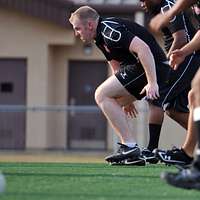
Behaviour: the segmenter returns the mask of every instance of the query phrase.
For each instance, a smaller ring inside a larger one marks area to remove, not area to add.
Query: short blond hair
[[[91,19],[95,21],[99,18],[99,15],[97,11],[91,7],[87,6],[81,6],[81,7],[77,9],[77,10],[70,14],[72,15],[70,16],[69,21],[72,22],[75,18],[80,20],[83,21],[88,21],[86,20]]]

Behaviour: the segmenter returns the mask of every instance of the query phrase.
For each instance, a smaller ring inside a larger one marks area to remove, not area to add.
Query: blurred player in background
[[[188,116],[189,109],[188,108],[188,93],[191,88],[191,82],[194,76],[200,65],[200,53],[192,53],[182,62],[177,71],[172,70],[170,80],[176,83],[169,95],[174,92],[182,91],[180,96],[176,99],[174,103],[179,105],[178,109],[180,112],[179,116],[179,120],[174,120],[182,122],[184,128],[187,128]],[[167,25],[163,26],[161,30],[163,37],[165,50],[167,54],[167,58],[169,58],[173,50],[180,48],[186,44],[192,39],[196,32],[196,30],[193,26],[191,22],[190,17],[187,12],[183,12],[173,17]],[[185,143],[182,148],[174,148],[168,151],[158,150],[157,154],[160,160],[168,164],[179,164],[184,165],[191,164],[193,158],[193,152],[196,145],[196,136],[193,131],[190,131],[190,137],[188,137]],[[164,13],[168,11],[174,4],[174,0],[140,0],[141,6],[152,17],[160,13]],[[162,121],[158,121],[162,118],[157,114],[158,119],[157,124],[149,124],[149,128],[150,138],[149,143],[147,148],[151,151],[158,147],[161,125],[162,127]],[[170,113],[173,119],[173,107]],[[191,130],[192,126],[187,129]],[[161,98],[164,95],[160,94]]]
[[[189,1],[183,0],[177,0],[175,4],[172,7],[172,8],[167,11],[164,15],[161,13],[157,15],[153,18],[151,19],[150,24],[149,23],[151,29],[155,32],[156,32],[160,31],[162,27],[166,26],[170,21],[172,19],[179,13],[183,10],[187,9],[188,8],[192,5],[196,3],[196,5],[200,5],[200,1],[198,0],[187,0]]]
[[[177,173],[165,173],[161,174],[161,178],[162,178],[168,183],[174,186],[183,188],[188,189],[196,189],[200,190],[200,68],[194,78],[192,82],[192,89],[189,95],[190,110],[190,114],[193,121],[189,121],[188,123],[194,123],[197,133],[198,145],[196,153],[196,157],[191,167],[187,169],[182,170]],[[170,20],[178,13],[192,5],[192,4],[197,3],[197,8],[199,4],[200,6],[199,1],[191,0],[190,1],[186,0],[178,0],[176,4],[164,15],[157,15],[151,22],[151,28],[157,31],[166,24],[168,24]],[[173,52],[170,58],[172,67],[177,69],[187,56],[193,52],[200,50],[200,31],[198,31],[194,37],[191,42],[190,42],[180,49]],[[198,17],[198,12],[197,15]]]
[[[200,191],[200,69],[199,69],[194,78],[192,82],[192,89],[189,96],[190,108],[191,115],[193,118],[194,123],[197,133],[198,143],[198,147],[196,153],[196,159],[193,163],[191,168],[183,170],[178,173],[166,173],[162,174],[162,178],[164,179],[170,184],[180,187],[188,189],[199,189]],[[200,31],[198,31],[192,41],[185,46],[179,50],[176,50],[172,55],[172,66],[174,66],[179,67],[178,66],[185,58],[188,55],[192,52],[196,50],[200,49]]]

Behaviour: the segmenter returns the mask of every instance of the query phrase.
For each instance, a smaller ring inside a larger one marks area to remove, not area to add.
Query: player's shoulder
[[[161,12],[163,12],[163,13],[172,8],[172,7],[175,3],[175,0],[163,0],[162,3],[161,8]]]
[[[172,8],[176,2],[175,0],[163,0],[162,3],[161,9],[161,13],[163,14]],[[183,15],[181,13],[173,17],[170,21],[170,23],[172,23],[176,21],[177,20],[177,16]]]
[[[101,20],[101,24],[105,25],[103,26],[117,27],[121,25],[121,19],[116,17],[106,17],[108,18],[104,18]]]

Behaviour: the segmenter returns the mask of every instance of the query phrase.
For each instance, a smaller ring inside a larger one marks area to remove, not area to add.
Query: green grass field
[[[97,163],[91,164],[65,163],[0,163],[0,169],[5,175],[7,182],[6,192],[0,195],[1,200],[60,200],[60,199],[67,200],[127,200],[145,200],[143,199],[153,200],[157,199],[162,200],[187,200],[200,199],[200,191],[178,189],[167,185],[159,179],[160,172],[168,170],[169,171],[177,170],[172,167],[167,167],[163,165],[148,165],[145,167],[139,167],[127,166],[129,167],[110,166],[106,164]]]

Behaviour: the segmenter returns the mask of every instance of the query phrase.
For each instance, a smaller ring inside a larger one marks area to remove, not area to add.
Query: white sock
[[[200,156],[200,149],[197,149],[196,151],[196,155],[199,156]]]
[[[125,145],[131,148],[135,147],[137,144],[138,143],[132,142],[133,143],[129,142],[131,143],[127,142],[129,143],[124,143]]]
[[[196,121],[200,121],[200,107],[196,107],[195,109],[194,107],[193,116],[193,120]]]

